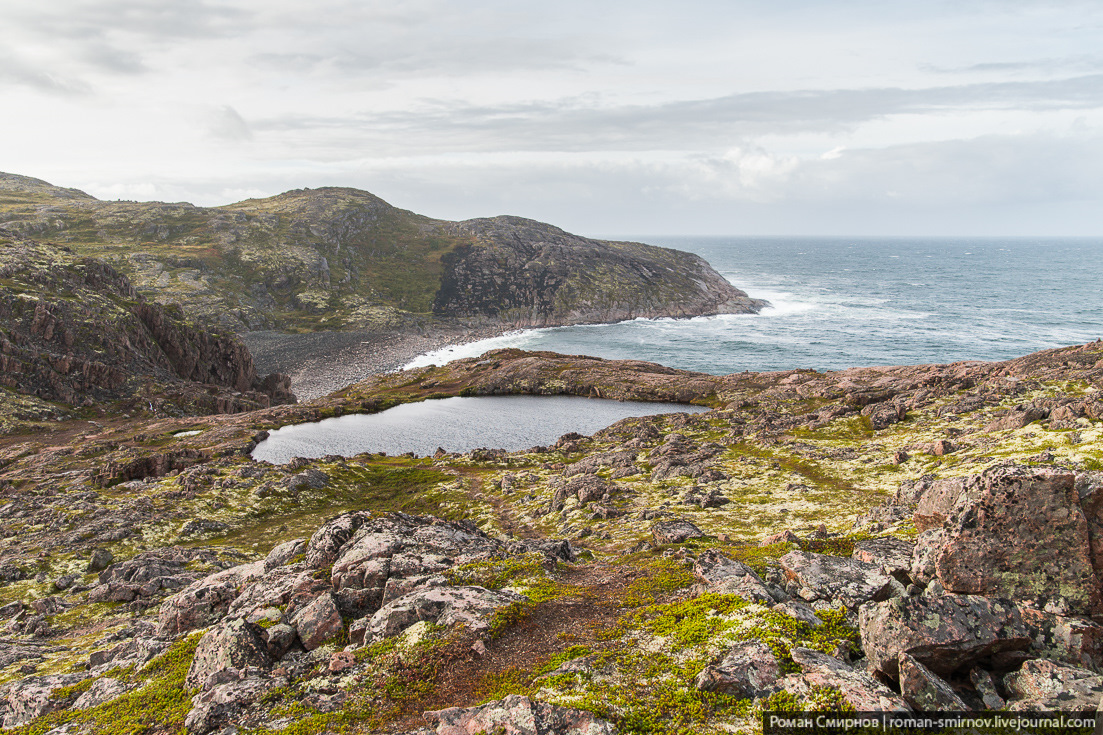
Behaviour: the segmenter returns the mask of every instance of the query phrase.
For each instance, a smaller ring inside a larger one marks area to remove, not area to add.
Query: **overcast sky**
[[[839,0],[594,1],[435,0],[0,0],[0,169],[86,190],[97,197],[221,204],[296,188],[336,185],[366,189],[401,207],[448,220],[513,213],[551,222],[577,233],[598,236],[665,234],[1103,234],[1103,2]]]

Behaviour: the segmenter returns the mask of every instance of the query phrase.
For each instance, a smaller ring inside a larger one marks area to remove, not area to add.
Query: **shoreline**
[[[509,325],[472,327],[432,327],[421,333],[399,330],[386,331],[368,330],[290,334],[274,331],[261,331],[238,334],[252,355],[258,374],[278,372],[291,376],[291,388],[300,402],[306,402],[377,375],[400,369],[419,355],[438,350],[500,336],[518,329]]]

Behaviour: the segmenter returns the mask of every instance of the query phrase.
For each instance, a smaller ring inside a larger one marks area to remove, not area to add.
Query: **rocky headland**
[[[752,731],[763,710],[1095,710],[1103,689],[1103,341],[1004,361],[707,376],[648,363],[504,350],[442,366],[377,376],[316,400],[233,414],[46,419],[0,436],[0,582],[0,718],[13,733],[222,732],[226,727],[274,732],[479,732],[636,733]],[[568,433],[554,444],[516,452],[482,449],[462,454],[301,458],[280,466],[254,462],[248,454],[273,427],[448,395],[572,395],[703,404],[712,411],[627,419],[588,437]]]
[[[431,327],[486,326],[505,328],[593,323],[654,316],[688,316],[755,312],[765,304],[734,288],[697,255],[643,244],[597,240],[573,235],[551,225],[511,216],[452,222],[433,219],[395,207],[365,191],[333,187],[295,190],[273,197],[206,209],[185,203],[101,201],[79,190],[61,188],[29,177],[0,173],[0,225],[23,237],[62,243],[83,255],[100,258],[131,279],[139,293],[154,302],[178,305],[191,320],[240,333],[275,329],[287,332],[359,331],[418,334]]]

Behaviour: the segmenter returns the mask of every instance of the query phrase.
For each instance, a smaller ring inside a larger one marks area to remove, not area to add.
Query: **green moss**
[[[141,735],[153,731],[183,731],[183,722],[191,706],[192,693],[185,690],[184,681],[201,636],[196,634],[177,642],[140,671],[129,673],[128,683],[138,683],[139,687],[99,706],[81,711],[62,711],[42,717],[27,725],[9,731],[15,735],[39,735],[67,723],[75,723],[85,732],[94,735]]]
[[[682,589],[688,588],[695,582],[695,578],[685,562],[673,559],[662,558],[651,561],[645,568],[646,576],[631,583],[625,592],[622,602],[626,607],[639,607],[653,604],[660,598]]]

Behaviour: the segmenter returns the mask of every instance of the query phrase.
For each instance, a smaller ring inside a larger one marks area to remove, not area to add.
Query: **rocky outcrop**
[[[128,279],[100,260],[78,257],[66,248],[3,236],[0,229],[0,377],[4,386],[47,400],[85,407],[101,401],[130,401],[143,409],[173,413],[228,413],[295,401],[286,378],[280,375],[258,376],[247,348],[232,335],[199,329],[187,323],[179,310],[150,303],[137,293]]]
[[[472,237],[473,243],[461,245],[442,259],[445,270],[432,309],[441,316],[486,316],[520,327],[542,327],[663,316],[686,317],[724,313],[754,313],[767,304],[733,287],[697,255],[635,243],[599,241],[572,235],[549,225],[516,217],[498,217],[465,221],[451,226],[451,231]]]
[[[840,604],[853,609],[870,600],[883,600],[893,594],[892,579],[883,572],[879,565],[842,557],[798,551],[793,551],[781,558],[779,562],[787,578],[795,584],[797,594],[807,601],[832,606]]]
[[[474,632],[487,628],[497,610],[528,599],[517,593],[449,582],[441,573],[461,564],[535,553],[549,564],[572,558],[569,544],[542,542],[506,544],[487,536],[472,525],[398,513],[378,515],[360,511],[339,515],[319,528],[305,545],[299,540],[275,547],[264,560],[244,564],[200,579],[161,605],[157,633],[169,637],[214,624],[202,638],[187,682],[190,687],[202,687],[207,678],[223,668],[266,667],[294,647],[310,652],[346,633],[353,644],[360,645],[396,635],[420,621],[446,627],[462,624]]]

